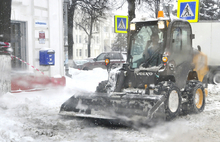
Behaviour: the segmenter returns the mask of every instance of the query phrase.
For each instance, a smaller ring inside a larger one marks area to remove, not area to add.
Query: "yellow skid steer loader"
[[[184,20],[159,17],[155,19],[135,19],[131,21],[129,36],[127,61],[121,68],[112,70],[110,71],[108,80],[100,82],[96,90],[93,94],[85,93],[75,95],[62,104],[59,114],[67,116],[86,117],[106,119],[116,119],[124,121],[136,121],[142,123],[147,123],[151,121],[155,118],[160,117],[166,120],[171,120],[181,114],[195,113],[199,113],[203,111],[205,107],[205,102],[207,83],[204,77],[208,71],[207,64],[207,57],[197,49],[192,48],[192,41],[194,37],[190,23]],[[106,62],[107,66],[111,67],[111,61],[107,58]]]

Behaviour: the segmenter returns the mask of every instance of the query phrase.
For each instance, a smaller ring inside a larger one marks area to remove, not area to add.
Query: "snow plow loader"
[[[116,119],[129,122],[132,121],[136,121],[142,123],[147,123],[157,118],[161,118],[165,120],[171,120],[181,114],[199,113],[203,111],[205,107],[205,99],[207,92],[207,88],[206,75],[208,71],[207,64],[207,58],[201,51],[192,47],[192,41],[194,38],[190,23],[184,20],[159,17],[158,18],[149,20],[145,19],[135,19],[131,21],[128,42],[127,61],[121,68],[111,69],[111,60],[106,56],[106,64],[108,68],[109,74],[108,80],[100,82],[94,93],[82,93],[76,94],[63,103],[60,109],[59,115],[70,116],[83,117],[107,119]]]

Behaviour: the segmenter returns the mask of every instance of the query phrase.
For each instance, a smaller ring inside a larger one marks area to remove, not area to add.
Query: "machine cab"
[[[180,20],[174,20],[174,21],[170,23],[167,34],[167,41],[166,50],[170,55],[169,60],[171,61],[173,60],[177,66],[183,63],[184,62],[191,62],[192,60],[192,49],[193,51],[192,45],[192,41],[193,35],[192,37],[192,32],[190,24],[186,21]]]
[[[129,48],[128,52],[130,53],[128,57],[128,61],[130,64],[130,68],[133,69],[139,68],[141,66],[145,67],[150,67],[157,66],[161,64],[162,54],[163,53],[166,46],[167,34],[166,36],[167,32],[168,26],[167,28],[168,19],[161,20],[160,23],[162,22],[164,26],[165,27],[159,28],[159,22],[156,18],[155,20],[144,21],[138,22],[133,22],[131,25],[133,24],[135,28],[131,29],[130,38]]]
[[[193,70],[192,63],[193,57],[192,38],[193,38],[192,34],[192,30],[190,24],[186,21],[178,19],[174,19],[172,20],[168,18],[161,18],[157,19],[141,21],[133,21],[131,25],[133,24],[130,34],[131,35],[129,43],[128,55],[129,54],[128,58],[129,68],[135,72],[140,72],[140,69],[150,72],[156,72],[164,65],[166,65],[166,71],[161,73],[161,75],[169,76],[174,76],[174,78],[181,78],[182,82],[176,82],[178,87],[183,87],[187,78],[189,71]],[[166,60],[162,59],[166,56]]]

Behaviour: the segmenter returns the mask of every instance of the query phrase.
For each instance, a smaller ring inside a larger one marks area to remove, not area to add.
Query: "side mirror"
[[[197,47],[199,52],[200,51],[201,53],[201,48],[199,44]]]
[[[195,34],[191,34],[190,37],[191,39],[195,39]]]
[[[97,61],[97,58],[94,58],[93,61]]]

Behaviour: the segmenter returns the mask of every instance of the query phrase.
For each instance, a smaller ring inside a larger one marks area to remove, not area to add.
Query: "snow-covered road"
[[[64,88],[57,88],[36,92],[8,93],[0,97],[0,142],[49,142],[60,141],[64,142],[68,141],[73,142],[119,142],[117,141],[127,142],[183,142],[187,141],[192,142],[220,142],[220,92],[220,87],[218,86],[209,85],[209,89],[210,93],[206,100],[207,104],[205,110],[201,114],[182,116],[171,122],[166,122],[151,128],[143,128],[136,129],[124,127],[110,128],[109,127],[97,126],[93,123],[82,119],[64,119],[58,115],[59,110],[62,103],[75,93],[79,91],[85,90],[93,92],[100,81],[107,79],[107,71],[100,69],[96,69],[92,71],[80,71],[72,69],[69,71],[73,75],[72,79],[67,78],[67,86]]]

